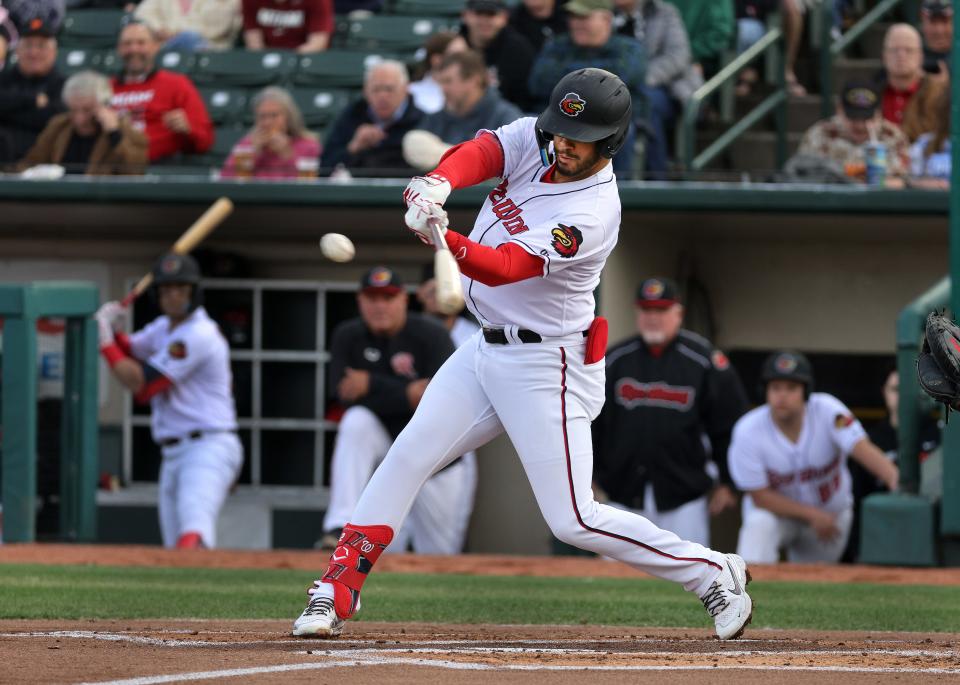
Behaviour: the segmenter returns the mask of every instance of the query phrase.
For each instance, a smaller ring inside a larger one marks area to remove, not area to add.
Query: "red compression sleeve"
[[[485,285],[493,287],[512,283],[543,275],[544,263],[542,259],[529,253],[516,243],[509,242],[502,244],[496,248],[481,245],[454,231],[447,231],[446,238],[451,251],[456,256],[458,265],[462,273]]]
[[[100,350],[101,355],[106,361],[111,369],[122,360],[128,358],[123,349],[115,342],[114,343],[103,347]]]
[[[456,145],[445,153],[436,169],[428,175],[437,175],[446,179],[453,189],[468,187],[503,174],[504,162],[503,150],[498,139],[492,133],[484,133],[475,139]]]
[[[114,339],[117,347],[128,357],[133,357],[132,350],[128,334],[119,332],[115,334]]]

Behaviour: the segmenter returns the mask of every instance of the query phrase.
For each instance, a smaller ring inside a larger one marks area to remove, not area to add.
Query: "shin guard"
[[[332,554],[327,571],[321,580],[332,585],[334,589],[334,607],[339,618],[344,619],[351,618],[359,607],[360,590],[373,565],[394,537],[393,529],[386,525],[358,526],[347,524],[343,529],[338,546]]]

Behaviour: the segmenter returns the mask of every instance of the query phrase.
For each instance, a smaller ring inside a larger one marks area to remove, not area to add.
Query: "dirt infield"
[[[290,621],[184,620],[152,620],[0,621],[0,683],[101,683],[141,685],[202,680],[237,683],[349,683],[353,685],[433,683],[500,685],[519,683],[638,683],[736,685],[909,683],[960,682],[960,634],[837,633],[751,629],[744,640],[722,644],[706,630],[583,626],[525,626],[350,623],[339,640],[325,641],[291,638]],[[12,545],[0,547],[0,563],[42,563],[208,567],[320,569],[326,559],[314,552],[174,552],[154,548],[53,545]],[[579,558],[539,558],[467,556],[452,558],[384,555],[377,569],[401,572],[495,573],[518,575],[642,576],[618,564]],[[960,571],[941,570],[779,566],[752,568],[756,580],[785,580],[935,584],[960,584]],[[69,588],[64,588],[63,599],[69,601]]]

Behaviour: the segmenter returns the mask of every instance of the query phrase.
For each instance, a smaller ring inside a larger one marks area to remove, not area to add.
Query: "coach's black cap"
[[[951,17],[953,13],[952,4],[952,0],[924,0],[922,4],[921,11],[931,17]]]
[[[660,277],[651,277],[642,281],[637,290],[636,303],[638,307],[650,309],[665,309],[679,302],[678,288],[672,280]]]
[[[361,280],[360,287],[360,291],[364,293],[395,294],[403,291],[403,284],[399,276],[392,270],[384,266],[375,266],[366,273]]]

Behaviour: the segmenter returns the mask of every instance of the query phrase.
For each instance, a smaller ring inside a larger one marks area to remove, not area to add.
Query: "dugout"
[[[844,397],[864,419],[873,417],[881,403],[879,369],[894,357],[896,314],[947,270],[947,194],[914,190],[889,191],[847,186],[793,186],[695,183],[683,184],[625,183],[622,189],[624,216],[620,242],[604,274],[599,293],[602,313],[610,318],[612,341],[631,334],[633,292],[641,277],[653,274],[673,276],[687,289],[689,327],[705,333],[732,355],[749,389],[757,358],[772,347],[791,346],[814,355],[819,387]],[[101,297],[118,298],[206,207],[222,194],[232,198],[237,209],[205,246],[246,263],[244,278],[263,283],[286,281],[353,285],[369,264],[385,262],[400,270],[413,283],[430,254],[403,228],[400,203],[403,181],[252,183],[160,178],[90,180],[68,177],[56,182],[0,179],[0,240],[3,276],[33,273],[35,278],[84,278],[100,283]],[[501,439],[481,451],[479,492],[469,538],[470,551],[539,553],[551,550],[550,537],[507,441]],[[322,488],[285,488],[281,491],[242,487],[232,503],[265,520],[269,542],[299,547],[311,543],[325,496]],[[100,493],[100,518],[108,527],[133,521],[123,540],[151,541],[156,524],[149,487]],[[122,461],[124,405],[119,387],[108,383],[101,404],[101,471],[115,473]],[[355,262],[339,266],[322,259],[316,241],[330,231],[346,233],[358,244]],[[453,227],[470,226],[484,189],[455,192],[450,202]],[[292,528],[301,531],[300,538],[277,534]],[[721,530],[720,547],[731,544]]]

